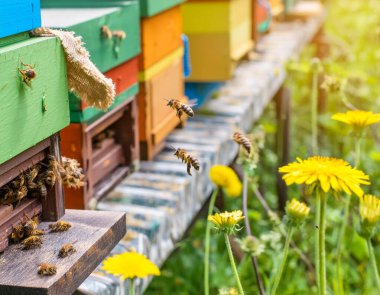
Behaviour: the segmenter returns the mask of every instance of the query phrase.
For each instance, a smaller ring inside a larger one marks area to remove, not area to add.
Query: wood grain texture
[[[140,71],[147,69],[177,49],[182,45],[182,41],[181,37],[182,31],[182,22],[181,11],[179,7],[175,7],[149,18],[143,18],[141,21],[141,35],[142,53],[140,57]]]
[[[41,26],[40,4],[40,0],[1,0],[0,19],[0,38],[16,34],[22,32],[34,29]]]
[[[0,257],[0,294],[5,295],[11,294],[13,295],[18,294],[33,295],[37,294],[66,295],[72,294],[75,290],[106,256],[124,235],[126,231],[125,213],[118,212],[84,211],[71,210],[67,210],[65,216],[61,219],[71,223],[72,227],[67,232],[57,233],[49,233],[43,236],[43,244],[41,248],[26,251],[22,251],[19,245],[11,245]],[[42,277],[37,274],[37,266],[42,262],[51,263],[57,265],[57,274],[50,277]],[[62,245],[69,242],[74,243],[77,252],[70,256],[64,259],[58,258],[58,251]],[[39,228],[48,230],[48,223],[44,222],[40,224]]]
[[[98,67],[100,71],[105,72],[126,61],[136,56],[140,53],[140,43],[139,6],[137,2],[132,1],[130,2],[124,2],[124,6],[114,9],[92,8],[58,9],[42,9],[43,25],[57,27],[73,31],[78,35],[83,37],[83,40],[94,64]],[[117,30],[123,30],[126,34],[126,38],[118,43],[115,38],[108,39],[103,37],[101,33],[101,27],[105,25],[112,31]],[[64,25],[66,21],[76,17],[76,24],[72,25]]]
[[[0,164],[10,159],[67,126],[69,122],[69,108],[67,92],[66,65],[62,48],[57,38],[33,38],[28,40],[0,48],[0,101],[1,105],[0,114],[2,120],[0,130]],[[35,66],[36,78],[30,82],[33,87],[28,87],[22,80],[19,70],[22,62]],[[43,110],[43,102],[46,106],[46,111]]]

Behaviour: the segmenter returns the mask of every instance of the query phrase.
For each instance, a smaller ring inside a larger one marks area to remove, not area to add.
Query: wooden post
[[[277,136],[276,141],[278,160],[278,167],[282,166],[290,162],[290,128],[291,106],[291,94],[289,88],[281,87],[275,97],[276,108],[277,126]],[[276,182],[278,197],[278,208],[280,211],[284,211],[286,202],[288,200],[287,187],[282,179],[282,177],[276,170],[277,176],[277,184]]]

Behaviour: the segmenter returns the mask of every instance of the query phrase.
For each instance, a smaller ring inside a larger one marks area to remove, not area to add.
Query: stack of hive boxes
[[[65,6],[66,8],[50,8],[42,9],[43,25],[48,27],[59,28],[75,32],[77,36],[82,36],[93,62],[107,77],[112,79],[116,87],[116,98],[111,107],[105,112],[88,106],[74,95],[70,93],[70,111],[71,125],[62,131],[62,150],[66,155],[79,159],[85,171],[87,184],[83,189],[77,190],[69,189],[66,199],[67,208],[94,208],[98,200],[103,196],[129,172],[132,166],[139,158],[139,152],[137,122],[137,105],[136,96],[138,92],[138,56],[140,52],[140,37],[139,6],[137,1],[122,2],[115,7],[104,7],[101,1],[90,4],[85,1],[63,2],[58,1],[42,1],[42,7],[56,7]],[[89,5],[96,8],[84,8]],[[67,8],[71,6],[76,8]]]
[[[59,132],[70,123],[70,116],[67,83],[67,75],[65,55],[59,39],[55,37],[31,37],[27,31],[40,27],[41,23],[40,4],[39,0],[3,0],[1,4],[0,21],[0,99],[2,106],[0,110],[1,121],[0,134],[0,225],[0,248],[2,263],[2,275],[0,279],[0,294],[59,294],[61,289],[68,293],[72,293],[123,236],[125,232],[125,214],[89,211],[65,210],[62,181],[53,168],[61,164],[59,140]],[[49,221],[56,221],[61,218],[70,223],[72,229],[55,235],[48,233]],[[69,259],[63,260],[58,257],[57,253],[64,243],[72,243],[76,240],[77,251]],[[49,279],[39,275],[37,269],[40,263],[49,263],[56,266],[56,274]],[[27,236],[24,224],[32,219],[45,234],[41,236]],[[22,248],[26,249],[34,248],[24,252]],[[80,267],[85,261],[86,267]],[[23,247],[19,244],[21,239]]]
[[[142,51],[139,62],[139,66],[140,92],[138,96],[139,114],[139,128],[141,147],[141,155],[143,159],[152,159],[163,147],[163,143],[165,138],[180,122],[175,112],[168,107],[166,99],[177,99],[182,100],[184,95],[183,63],[182,22],[182,13],[179,5],[184,0],[140,0],[141,26],[141,37]]]
[[[198,95],[202,95],[197,105],[203,104],[203,99],[206,99],[212,85],[221,86],[220,84],[209,84],[217,82],[225,81],[231,78],[238,63],[253,47],[252,34],[252,16],[251,11],[252,0],[190,0],[182,5],[183,19],[183,29],[185,34],[189,37],[192,71],[187,81],[196,83],[191,83],[186,85],[186,93],[190,95],[194,92],[193,88],[198,89]],[[199,92],[199,83],[208,83],[203,85],[204,90],[207,91],[206,96]],[[190,99],[197,98],[189,96]]]

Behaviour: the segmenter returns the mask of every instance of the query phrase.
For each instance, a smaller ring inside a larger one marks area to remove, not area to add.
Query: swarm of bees
[[[13,204],[17,205],[21,200],[28,196],[34,198],[46,198],[48,193],[48,189],[52,188],[55,184],[57,180],[62,180],[64,184],[69,187],[78,188],[84,185],[84,177],[82,169],[77,161],[69,158],[62,157],[62,163],[60,163],[52,156],[48,156],[48,163],[41,162],[33,166],[26,171],[22,173],[12,181],[0,188],[0,205],[9,205]]]
[[[168,106],[174,110],[175,110],[178,117],[181,120],[182,115],[185,114],[189,117],[194,117],[194,112],[191,107],[195,105],[187,105],[176,99],[169,99],[171,100],[166,100],[168,101],[167,106]]]
[[[247,137],[247,136],[243,134],[240,132],[234,132],[233,136],[233,140],[237,143],[244,148],[244,149],[248,154],[249,155],[251,153],[252,149],[252,145],[250,141]]]
[[[60,220],[55,223],[49,225],[51,232],[61,232],[66,231],[71,228],[71,224],[65,221],[61,220]]]
[[[63,245],[59,251],[58,257],[59,256],[60,258],[64,258],[69,256],[75,253],[76,251],[76,250],[73,245],[74,244],[68,243],[64,245]]]
[[[38,267],[38,274],[42,276],[51,276],[56,274],[57,270],[56,266],[52,264],[46,263],[41,263]]]
[[[183,149],[180,148],[176,149],[174,147],[175,151],[174,155],[178,157],[177,158],[182,160],[182,163],[185,163],[187,166],[187,172],[191,177],[191,167],[192,167],[197,171],[199,171],[200,167],[199,160],[189,154]]]
[[[25,64],[21,62],[21,65],[24,67],[28,67],[25,69],[19,69],[22,79],[22,82],[26,84],[26,85],[30,87],[32,86],[31,84],[32,80],[36,78],[37,76],[37,74],[35,70],[34,71],[34,66],[28,65],[30,64]]]

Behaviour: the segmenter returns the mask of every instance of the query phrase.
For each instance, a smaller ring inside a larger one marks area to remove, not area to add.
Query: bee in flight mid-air
[[[171,100],[167,100],[167,106],[168,106],[176,111],[178,118],[181,120],[182,115],[185,114],[189,117],[194,117],[194,112],[192,108],[196,104],[190,105],[188,105],[183,103],[179,100],[175,99],[169,99]]]

